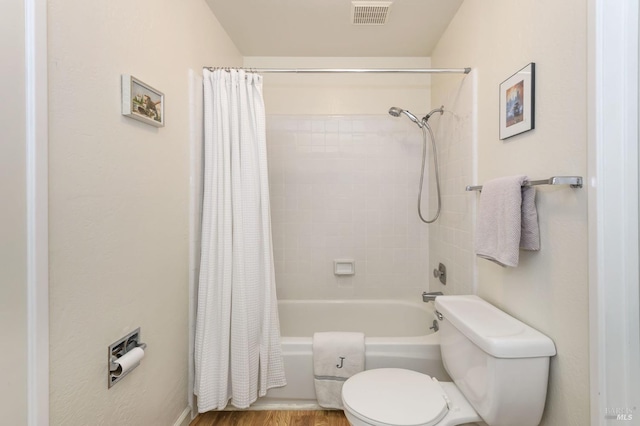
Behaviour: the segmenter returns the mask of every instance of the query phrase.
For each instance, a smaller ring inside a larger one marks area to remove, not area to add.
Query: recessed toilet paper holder
[[[122,366],[116,362],[117,360],[136,348],[146,349],[147,345],[140,341],[140,328],[138,328],[108,346],[108,388],[110,388],[124,377],[139,365],[139,362],[131,368],[124,371],[122,371]]]

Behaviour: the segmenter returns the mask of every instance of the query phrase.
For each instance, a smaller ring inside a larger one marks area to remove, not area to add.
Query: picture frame
[[[531,62],[500,84],[499,94],[500,100],[499,106],[500,124],[499,134],[501,141],[535,128],[535,63]]]
[[[156,127],[164,127],[165,123],[164,104],[164,94],[156,89],[138,79],[131,75],[123,74],[121,77],[122,99],[122,115],[126,116]]]

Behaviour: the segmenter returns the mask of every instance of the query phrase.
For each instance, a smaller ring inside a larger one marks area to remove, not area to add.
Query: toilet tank
[[[445,368],[460,390],[487,424],[491,426],[534,426],[539,424],[544,410],[547,388],[550,357],[556,354],[555,345],[550,338],[523,323],[476,296],[438,296],[435,302],[436,310],[444,316],[440,323],[440,339],[442,358]]]

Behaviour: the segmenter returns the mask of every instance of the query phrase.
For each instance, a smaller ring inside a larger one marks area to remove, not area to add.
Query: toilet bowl
[[[443,363],[453,382],[440,382],[427,375],[406,369],[390,368],[367,370],[353,376],[344,383],[342,394],[345,415],[353,426],[450,426],[483,421],[490,426],[533,426],[539,424],[543,412],[547,386],[549,358],[555,354],[555,347],[551,339],[475,296],[441,296],[436,299],[436,309],[442,316],[440,332],[441,348]]]

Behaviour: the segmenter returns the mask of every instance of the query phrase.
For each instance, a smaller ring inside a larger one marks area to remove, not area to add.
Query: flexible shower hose
[[[419,186],[418,201],[418,214],[422,222],[429,224],[435,222],[439,217],[441,209],[441,196],[439,176],[439,171],[437,149],[434,136],[431,128],[425,119],[421,128],[423,135],[423,149],[421,174]],[[426,158],[426,144],[427,134],[425,128],[428,130],[430,136],[432,147],[432,153],[434,161],[437,197],[437,210],[435,216],[431,219],[425,219],[422,214],[421,207],[421,199],[422,195]]]

